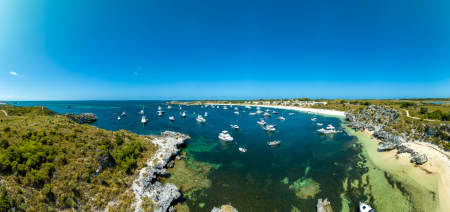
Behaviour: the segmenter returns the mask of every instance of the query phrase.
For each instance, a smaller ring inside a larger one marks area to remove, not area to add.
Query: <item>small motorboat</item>
[[[255,116],[257,114],[254,112],[250,112],[249,115],[251,116]]]
[[[206,111],[204,114],[204,117],[208,117],[208,113]]]
[[[169,120],[171,121],[175,121],[175,120],[174,116],[169,116]]]
[[[235,111],[234,114],[239,115],[239,112],[237,111]]]
[[[121,120],[121,117],[119,116],[118,115],[117,120]]]
[[[238,108],[239,107],[234,107],[234,111],[235,109],[237,112]]]
[[[262,126],[268,124],[262,119],[261,118],[258,122],[257,120],[257,124],[262,125]]]
[[[295,113],[290,112],[292,113],[289,113],[287,114],[291,116],[295,114]]]
[[[318,119],[316,118],[311,118],[311,121],[316,121]]]
[[[277,140],[268,142],[266,143],[270,146],[273,146],[280,145],[281,141]]]
[[[256,114],[260,114],[264,112],[263,111],[262,112],[259,108],[256,112]]]
[[[229,108],[227,106],[223,106],[223,109],[226,110]]]
[[[251,106],[245,106],[245,108],[250,109],[251,109]]]
[[[277,117],[278,120],[280,120],[284,121],[286,119],[282,116]]]
[[[266,117],[271,117],[271,114],[267,112],[266,111],[263,115]]]
[[[225,130],[223,131],[219,134],[218,138],[223,141],[229,142],[233,141],[233,137],[230,137],[232,136],[228,133],[229,132]]]
[[[142,124],[146,124],[147,123],[147,119],[146,116],[142,116],[141,121]]]
[[[205,123],[206,121],[206,120],[202,115],[198,115],[196,119],[198,123]]]
[[[280,112],[274,111],[272,111],[272,114],[278,114]]]
[[[158,116],[162,116],[163,114],[164,113],[160,110],[158,110],[157,113]]]
[[[239,147],[239,149],[238,147],[239,151],[244,153],[247,152],[247,149],[243,147]]]
[[[186,117],[186,113],[184,112],[183,111],[181,115],[184,119]]]
[[[365,203],[361,202],[360,202],[359,206],[360,210],[360,212],[376,212],[375,209],[374,209],[369,205]]]
[[[323,126],[323,124],[321,123],[317,123],[317,126]]]
[[[172,109],[172,107],[173,106],[169,105],[168,104],[167,109]]]
[[[126,112],[122,112],[121,115],[122,116],[126,116]]]
[[[267,125],[263,127],[264,130],[270,132],[274,132],[276,130],[274,125]]]
[[[162,109],[162,107],[160,106],[158,106],[158,111],[161,111]]]
[[[230,125],[232,129],[237,130],[239,129],[239,126],[234,124],[235,125],[231,124],[233,125]]]

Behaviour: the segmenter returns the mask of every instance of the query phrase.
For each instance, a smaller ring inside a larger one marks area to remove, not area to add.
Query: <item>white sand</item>
[[[431,143],[417,142],[409,142],[404,144],[420,154],[426,154],[428,158],[428,162],[422,165],[416,165],[410,162],[410,157],[408,153],[397,155],[395,150],[384,152],[377,152],[377,148],[379,140],[373,137],[371,132],[366,131],[365,134],[371,137],[370,141],[363,145],[366,149],[369,155],[369,158],[380,168],[389,172],[410,183],[413,183],[426,189],[437,193],[439,198],[439,209],[436,211],[450,211],[450,159],[449,161],[450,154],[441,150]]]
[[[260,107],[273,108],[280,109],[297,111],[302,112],[309,112],[315,114],[325,115],[338,117],[343,118],[345,117],[345,113],[344,111],[330,110],[325,109],[309,108],[300,107],[292,106],[285,106],[265,105],[257,105],[239,104],[213,104],[216,105],[229,105],[246,106],[250,106],[255,107],[259,106]]]

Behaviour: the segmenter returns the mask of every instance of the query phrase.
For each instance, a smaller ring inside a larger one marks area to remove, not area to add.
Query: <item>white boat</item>
[[[186,117],[186,113],[183,111],[181,115],[184,119]]]
[[[223,106],[223,109],[226,110],[229,108],[227,106]]]
[[[208,117],[208,113],[206,111],[204,114],[205,117]]]
[[[256,112],[256,114],[260,114],[264,112],[263,111],[262,112],[259,108]]]
[[[316,121],[318,119],[316,118],[311,118],[311,121]]]
[[[232,125],[234,124],[230,125],[232,129],[237,130],[239,129],[239,126],[237,125]]]
[[[161,111],[162,109],[162,107],[160,106],[158,106],[158,111]]]
[[[266,112],[263,114],[265,117],[270,117],[272,115],[270,113]]]
[[[262,125],[266,125],[266,122],[262,119],[261,118],[258,122],[257,120],[257,124]]]
[[[268,142],[266,143],[270,146],[273,146],[280,145],[281,141],[277,140]]]
[[[146,124],[147,123],[147,119],[146,116],[142,116],[141,121],[142,124]]]
[[[198,115],[196,119],[197,121],[197,122],[201,123],[205,123],[206,121],[205,117],[204,119],[202,115]]]
[[[167,109],[172,109],[172,107],[173,106],[169,105],[168,104]]]
[[[251,109],[251,106],[245,106],[245,108],[250,109]]]
[[[126,112],[122,112],[121,115],[122,116],[126,116]]]
[[[276,129],[274,125],[267,125],[263,127],[264,130],[270,132],[274,132]]]
[[[234,114],[239,115],[239,112],[237,111],[235,111]]]
[[[320,123],[317,123],[317,126],[322,126],[324,124]]]
[[[360,202],[359,206],[360,212],[376,212],[375,209],[374,209],[369,205],[365,203]]]
[[[243,147],[239,147],[239,149],[238,147],[239,151],[244,153],[247,152],[247,149]]]
[[[238,107],[234,107],[234,110],[238,110]]]
[[[230,137],[232,136],[228,133],[229,132],[225,130],[223,131],[219,134],[218,138],[223,141],[229,142],[233,141],[233,137]]]
[[[284,121],[286,119],[282,116],[277,117],[278,120],[280,120]]]
[[[175,121],[175,120],[174,116],[169,116],[169,120],[171,121]]]
[[[157,113],[158,116],[162,116],[163,114],[164,113],[160,110],[158,110]]]
[[[322,128],[318,130],[317,131],[321,133],[328,134],[338,133],[337,132],[335,129],[335,127],[330,124],[325,128],[327,129]]]
[[[251,116],[255,116],[257,114],[254,112],[250,112],[249,115]]]
[[[278,114],[280,112],[274,111],[272,111],[272,114]]]
[[[117,120],[121,120],[121,117],[119,116],[118,115]]]
[[[287,114],[291,116],[295,114],[295,113],[290,112],[292,113],[289,113]]]
[[[138,113],[141,115],[145,114],[144,113],[144,110],[143,109]]]
[[[326,129],[331,130],[335,130],[335,127],[333,125],[329,124],[326,128]]]

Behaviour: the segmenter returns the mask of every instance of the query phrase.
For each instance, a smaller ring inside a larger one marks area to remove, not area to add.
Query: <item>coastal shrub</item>
[[[3,130],[5,133],[10,132],[11,128],[9,127],[5,127]]]
[[[412,102],[402,102],[400,105],[401,108],[415,107],[418,105],[416,103]]]
[[[5,149],[9,147],[9,143],[6,139],[2,139],[1,141],[0,139],[0,148],[1,148]]]
[[[116,162],[121,168],[127,172],[129,172],[134,168],[136,164],[136,160],[140,155],[140,154],[144,149],[143,144],[139,142],[135,141],[131,141],[131,142],[122,146],[118,147],[116,151],[114,152],[113,156]]]
[[[10,200],[8,196],[8,194],[6,190],[5,186],[2,185],[0,188],[0,211],[9,211],[11,209],[11,205]]]
[[[428,109],[423,107],[421,107],[419,113],[423,114],[427,114],[428,113]]]

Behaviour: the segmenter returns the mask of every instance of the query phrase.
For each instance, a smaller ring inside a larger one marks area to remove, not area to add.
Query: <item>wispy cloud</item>
[[[13,76],[19,77],[23,77],[23,76],[17,73],[18,72],[10,71],[9,74]]]

